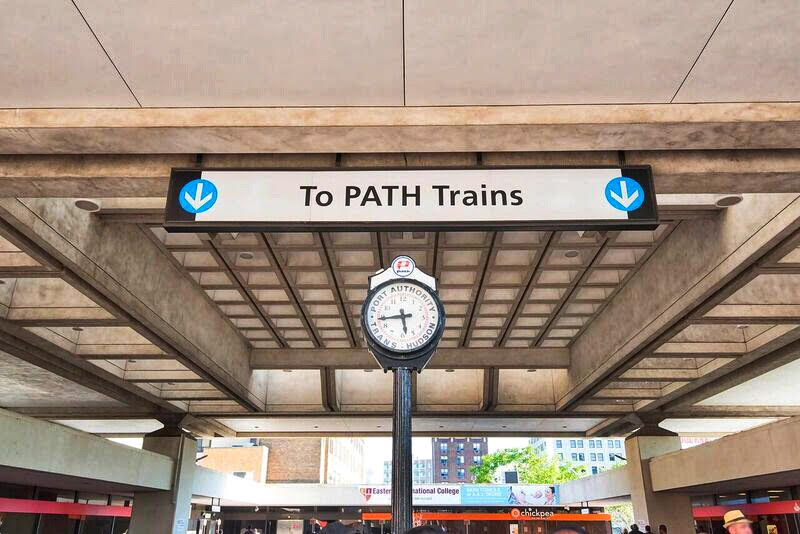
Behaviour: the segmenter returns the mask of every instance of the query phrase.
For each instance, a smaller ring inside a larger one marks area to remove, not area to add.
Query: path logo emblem
[[[415,267],[415,263],[413,259],[407,256],[399,256],[393,260],[392,267],[393,271],[397,276],[401,277],[405,277],[410,275],[414,271]]]
[[[212,182],[202,179],[195,179],[184,185],[179,194],[179,201],[183,210],[193,214],[205,212],[212,207],[216,203],[218,196],[218,191],[216,187]]]
[[[605,195],[606,199],[612,207],[618,210],[628,212],[634,211],[642,206],[645,199],[644,189],[637,181],[627,177],[621,176],[610,180],[605,188]]]

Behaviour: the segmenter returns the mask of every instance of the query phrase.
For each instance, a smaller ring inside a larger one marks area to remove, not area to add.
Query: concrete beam
[[[627,496],[631,494],[629,477],[626,466],[602,472],[598,474],[559,484],[559,500],[562,505],[571,505],[580,506],[581,503],[618,498]]]
[[[28,198],[43,197],[135,197],[144,199],[165,197],[171,168],[197,166],[194,154],[161,154],[31,155],[0,155],[0,196]],[[800,178],[800,150],[734,150],[722,151],[698,150],[692,145],[693,150],[671,151],[638,151],[625,153],[627,163],[652,164],[656,191],[660,194],[796,192]],[[484,163],[494,165],[599,165],[618,164],[619,158],[617,152],[505,152],[484,155]],[[332,167],[335,161],[326,154],[270,154],[254,155],[246,159],[235,155],[216,154],[205,157],[205,164],[216,168],[237,167]],[[128,221],[150,214],[146,221],[163,214],[163,202],[142,203],[141,209],[128,215]],[[437,165],[440,159],[433,154],[421,159],[425,165]],[[538,150],[554,150],[554,147],[543,147]],[[118,210],[116,216],[127,212]]]
[[[800,458],[792,445],[800,440],[800,418],[793,418],[724,437],[702,445],[652,458],[650,462],[653,489],[658,491],[700,488],[698,486],[753,477],[776,475],[781,473],[800,470]],[[757,489],[753,486],[747,489]]]
[[[339,152],[597,150],[779,148],[800,148],[800,105],[792,103],[745,103],[737,104],[680,104],[545,106],[386,107],[382,108],[276,108],[128,109],[0,109],[0,146],[9,154],[40,153],[168,153]]]
[[[112,308],[115,314],[130,323],[134,329],[194,372],[206,379],[248,408],[255,410],[263,410],[265,401],[265,384],[249,368],[249,345],[196,284],[182,271],[143,233],[147,231],[132,225],[108,225],[62,200],[32,200],[2,199],[0,203],[0,214],[3,231],[25,246],[39,250],[62,266],[62,277],[72,285],[93,296],[93,300]]]
[[[743,201],[716,218],[682,221],[650,259],[612,300],[601,315],[593,321],[571,347],[571,364],[567,380],[558,383],[558,407],[563,409],[573,405],[584,395],[618,372],[623,372],[681,330],[680,322],[695,312],[722,288],[800,227],[800,196],[793,194],[746,195]]]
[[[461,369],[478,368],[533,369],[551,369],[568,368],[570,360],[569,350],[560,348],[522,348],[472,349],[440,348],[436,353],[427,368],[432,369],[444,369],[457,368]],[[330,367],[338,369],[378,369],[378,364],[366,349],[351,349],[254,349],[251,354],[252,369],[318,369],[324,367]]]
[[[95,484],[102,484],[130,491],[134,489],[155,490],[168,490],[172,484],[173,461],[165,456],[120,445],[98,437],[55,424],[0,409],[0,433],[3,437],[3,445],[0,449],[0,467],[27,474],[29,482],[35,477],[45,486],[48,478],[71,479],[82,486],[88,480]]]

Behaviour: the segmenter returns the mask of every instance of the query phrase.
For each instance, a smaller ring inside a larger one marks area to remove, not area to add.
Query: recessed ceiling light
[[[84,329],[81,327],[75,326],[77,327],[72,327],[72,330],[76,332],[82,332]]]
[[[240,258],[246,260],[250,260],[254,259],[254,254],[251,252],[240,252],[239,255]]]
[[[733,206],[741,202],[743,199],[742,195],[728,195],[718,198],[715,202],[716,207],[728,207]]]
[[[507,428],[507,425],[502,425],[502,428],[505,429]]]
[[[536,369],[527,369],[527,372],[530,373],[536,372]]]
[[[370,373],[374,371],[373,369],[364,369],[365,374],[366,373]]]
[[[574,258],[580,255],[579,251],[575,250],[567,250],[565,253],[565,257],[570,258]]]
[[[567,425],[562,425],[562,429],[567,429]]]
[[[380,428],[383,426],[379,425],[376,425],[376,428]]]
[[[283,372],[286,373],[290,373],[293,371],[290,369],[283,369]]]
[[[253,428],[256,429],[260,429],[260,426],[256,425],[255,424]]]
[[[748,325],[744,324],[740,324],[735,327],[738,329],[744,329],[748,328]]]
[[[445,427],[443,425],[439,425],[439,428],[442,429]]]
[[[74,205],[79,209],[89,212],[96,212],[100,211],[100,205],[97,201],[90,199],[86,199],[83,198],[75,200]]]
[[[450,373],[452,373],[456,370],[452,369],[446,369],[445,372]]]
[[[314,429],[318,429],[319,427],[318,425],[314,425],[313,427]]]
[[[129,360],[129,363],[137,363],[137,360]]]

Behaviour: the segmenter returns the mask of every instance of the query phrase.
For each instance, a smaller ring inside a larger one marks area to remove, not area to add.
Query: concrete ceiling
[[[736,405],[757,406],[761,405],[778,406],[800,406],[800,392],[796,386],[800,381],[800,360],[796,360],[708,398],[697,404],[704,406],[729,406]]]
[[[709,436],[729,434],[738,432],[777,421],[777,418],[695,418],[691,419],[681,418],[669,418],[660,423],[661,427],[676,433],[683,435],[690,435]]]
[[[58,408],[66,405],[82,408],[99,407],[108,408],[123,407],[124,405],[109,397],[39,367],[31,364],[0,351],[0,406],[11,408],[27,407],[34,408]]]
[[[796,101],[800,95],[800,79],[796,49],[800,44],[793,23],[800,14],[796,2],[785,0],[764,3],[746,0],[721,0],[660,2],[604,0],[587,9],[579,3],[470,0],[423,1],[351,0],[332,3],[271,1],[241,6],[217,0],[200,6],[187,0],[167,2],[129,0],[111,3],[95,0],[14,0],[3,3],[0,21],[0,49],[13,52],[0,55],[0,107],[116,107],[355,106],[640,103],[760,101]]]

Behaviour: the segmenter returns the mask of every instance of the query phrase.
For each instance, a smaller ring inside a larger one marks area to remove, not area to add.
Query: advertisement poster
[[[447,484],[435,485],[417,485],[413,489],[413,503],[417,506],[433,505],[444,506],[553,506],[559,505],[556,487],[547,485],[485,485],[471,484],[457,485]],[[391,487],[384,485],[379,486],[360,486],[359,491],[365,505],[382,506],[389,506],[391,502]]]

